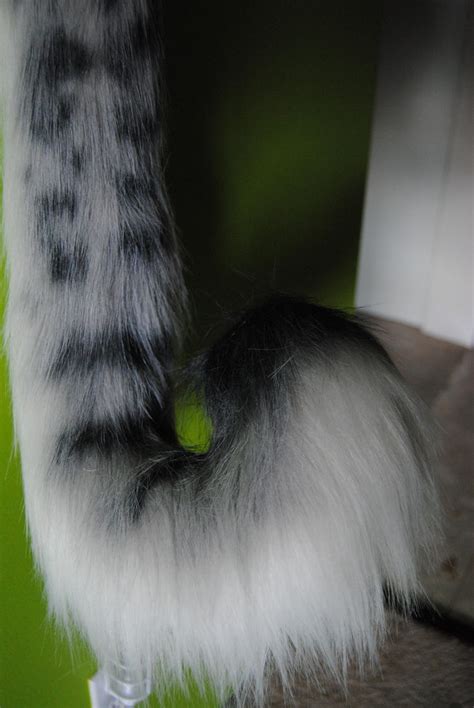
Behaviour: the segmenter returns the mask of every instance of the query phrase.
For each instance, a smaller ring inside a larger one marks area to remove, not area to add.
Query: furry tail
[[[22,460],[26,507],[33,546],[54,615],[79,627],[101,661],[119,660],[137,673],[150,669],[179,681],[188,667],[197,678],[209,678],[220,692],[231,685],[240,695],[250,689],[261,699],[267,668],[274,666],[286,682],[291,671],[328,672],[343,679],[349,660],[373,660],[384,631],[384,591],[408,604],[419,590],[419,567],[432,551],[436,533],[437,501],[431,475],[433,432],[424,408],[407,389],[379,343],[355,318],[293,298],[275,298],[243,315],[226,334],[188,368],[189,384],[204,406],[212,426],[212,440],[206,453],[194,453],[179,447],[174,426],[172,385],[174,353],[183,321],[184,299],[179,260],[160,170],[161,96],[154,65],[158,49],[153,25],[154,3],[137,0],[121,3],[86,0],[29,1],[15,4],[5,175],[5,228],[11,280],[8,322],[13,400]]]

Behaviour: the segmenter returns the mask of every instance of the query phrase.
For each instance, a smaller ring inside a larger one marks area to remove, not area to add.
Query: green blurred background
[[[223,321],[223,312],[243,305],[271,289],[311,295],[326,304],[352,306],[375,81],[381,11],[381,2],[321,2],[314,0],[243,0],[239,3],[164,1],[164,34],[168,104],[167,179],[183,246],[186,269],[196,317],[188,349],[202,346],[216,322]],[[81,708],[89,705],[86,680],[96,669],[85,649],[78,645],[71,651],[48,621],[41,583],[35,575],[26,537],[19,466],[12,450],[12,430],[5,359],[0,364],[0,708]],[[213,705],[193,694],[186,699],[173,693],[162,705]],[[1,305],[5,301],[6,279],[1,276]]]

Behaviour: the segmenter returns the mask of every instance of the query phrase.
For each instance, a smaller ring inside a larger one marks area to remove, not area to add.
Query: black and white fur
[[[184,451],[178,443],[173,415],[176,359],[186,320],[186,296],[179,253],[162,175],[162,128],[157,3],[151,0],[1,0],[6,41],[3,74],[6,95],[5,132],[4,221],[10,281],[7,327],[16,432],[21,453],[27,518],[36,560],[43,575],[52,612],[63,624],[76,623],[101,661],[119,660],[138,673],[152,668],[156,677],[181,680],[189,667],[198,681],[209,678],[221,694],[230,686],[241,696],[251,690],[260,701],[268,668],[277,668],[286,683],[293,669],[317,676],[327,672],[343,680],[349,661],[373,661],[385,628],[384,597],[387,593],[408,604],[419,589],[419,564],[431,553],[436,534],[437,503],[432,478],[433,431],[422,405],[409,391],[380,345],[355,318],[296,299],[277,297],[238,318],[226,334],[187,368],[188,385],[203,401],[214,431],[207,453]]]

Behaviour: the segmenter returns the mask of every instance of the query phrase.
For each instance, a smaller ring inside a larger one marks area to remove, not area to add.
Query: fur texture
[[[373,661],[385,630],[384,591],[408,604],[419,590],[419,565],[431,552],[436,533],[437,502],[431,474],[433,430],[421,403],[409,392],[380,345],[355,318],[295,299],[277,297],[241,316],[220,340],[187,368],[187,385],[203,400],[214,431],[209,451],[197,454],[178,446],[173,413],[173,370],[185,320],[186,302],[179,255],[161,170],[162,119],[156,3],[144,0],[35,0],[2,2],[9,18],[11,49],[5,70],[7,91],[4,213],[10,284],[7,327],[16,428],[22,459],[26,509],[33,547],[53,613],[67,626],[72,620],[83,632],[100,661],[121,660],[137,673],[150,670],[179,681],[188,667],[199,680],[209,677],[221,693],[231,685],[240,697],[251,691],[260,701],[268,668],[276,667],[285,682],[293,668],[318,677],[326,671],[343,680],[349,660]]]

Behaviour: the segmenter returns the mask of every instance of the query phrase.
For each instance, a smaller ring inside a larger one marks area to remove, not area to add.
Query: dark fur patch
[[[156,203],[158,199],[157,185],[154,179],[150,178],[145,175],[137,175],[130,173],[126,173],[117,175],[116,183],[118,192],[120,197],[139,206],[147,202]]]
[[[100,2],[102,9],[106,14],[115,11],[119,5],[120,5],[119,0],[100,0]]]
[[[82,333],[69,337],[50,366],[49,375],[52,379],[59,379],[66,375],[77,374],[83,376],[100,366],[120,367],[128,371],[132,370],[139,373],[147,371],[155,371],[159,367],[165,369],[171,359],[171,352],[166,338],[156,337],[151,343],[145,343],[130,331],[116,332],[105,333],[99,338],[92,342],[85,341]]]
[[[154,227],[150,226],[141,226],[135,229],[128,226],[124,227],[122,231],[119,243],[119,250],[121,254],[128,258],[137,258],[151,263],[155,258],[161,258],[172,250],[172,239],[165,234],[164,229],[157,223]]]
[[[50,85],[67,80],[83,78],[89,71],[93,64],[93,56],[91,51],[82,43],[76,39],[67,36],[63,29],[58,29],[49,40],[46,44],[44,51],[41,56],[42,68],[39,75]]]
[[[154,450],[156,451],[158,442],[174,448],[177,444],[169,402],[160,403],[151,393],[139,411],[119,415],[114,418],[108,417],[99,422],[86,422],[65,430],[59,437],[56,445],[55,458],[56,463],[61,464],[66,462],[72,458],[79,459],[91,454],[96,455],[110,456],[117,453],[136,452],[145,458]]]
[[[42,42],[34,43],[30,48],[25,58],[24,74],[25,78],[25,100],[21,111],[33,138],[49,143],[61,137],[64,131],[70,124],[75,106],[74,97],[65,93],[64,83],[70,80],[82,79],[87,75],[93,64],[93,55],[87,47],[77,40],[66,36],[64,29],[58,29],[51,35],[47,35]]]
[[[339,311],[312,304],[302,299],[278,295],[243,314],[227,332],[211,348],[208,353],[196,361],[198,368],[194,373],[195,380],[205,382],[203,392],[208,413],[217,435],[224,437],[254,417],[258,416],[260,410],[275,410],[275,421],[283,421],[283,394],[285,389],[298,390],[298,378],[301,365],[306,358],[309,363],[316,355],[323,356],[330,367],[338,351],[373,351],[377,356],[387,357],[375,338],[361,326],[357,319]],[[284,389],[279,386],[282,375],[285,381]],[[223,424],[223,420],[227,422],[227,430]],[[241,416],[245,409],[246,417]]]
[[[103,421],[99,423],[88,423],[73,429],[63,432],[58,440],[56,450],[56,462],[62,463],[73,457],[81,458],[89,454],[102,454],[107,456],[123,448],[132,449],[143,442],[144,433],[146,421],[146,417],[140,418],[137,414]]]
[[[65,189],[64,190],[54,189],[49,192],[42,195],[37,201],[38,219],[44,223],[48,223],[51,219],[66,216],[70,222],[74,220],[76,213],[76,199],[75,195],[72,191]]]
[[[151,60],[158,59],[159,44],[158,39],[158,34],[152,22],[145,22],[144,18],[138,17],[131,27],[121,35],[114,37],[113,42],[107,48],[104,54],[103,64],[106,71],[116,80],[125,84],[144,71],[144,63]]]
[[[73,149],[72,154],[71,162],[72,162],[73,171],[76,176],[82,173],[84,158],[83,150]]]
[[[87,258],[84,246],[77,245],[71,252],[68,252],[67,247],[59,241],[55,241],[51,246],[49,258],[51,279],[56,283],[67,283],[80,282],[84,280],[87,272]]]
[[[57,108],[57,132],[64,130],[70,123],[74,108],[74,102],[72,98],[63,96],[59,100]]]
[[[38,87],[32,89],[34,93],[29,112],[26,118],[31,136],[35,139],[40,140],[48,144],[61,138],[66,130],[70,125],[75,106],[74,98],[67,96],[62,96],[51,105],[45,104],[41,98],[41,93]]]
[[[158,121],[156,116],[147,112],[140,113],[135,106],[119,106],[116,111],[115,115],[116,129],[116,134],[119,140],[126,140],[139,149],[145,142],[149,150],[151,143],[158,130]]]

